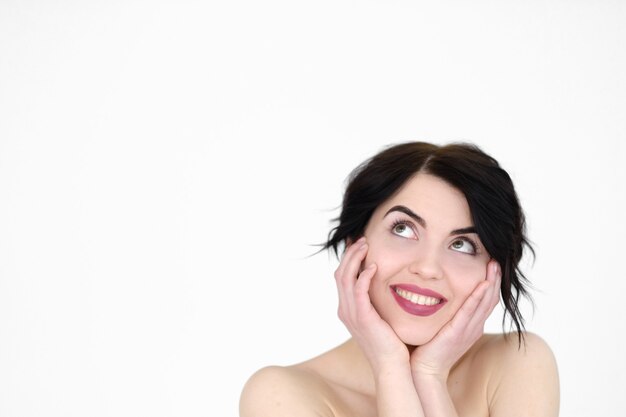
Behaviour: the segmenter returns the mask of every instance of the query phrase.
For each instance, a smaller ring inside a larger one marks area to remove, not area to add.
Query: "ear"
[[[359,240],[362,236],[361,234],[361,236],[357,236],[353,241],[353,239],[349,237],[345,238],[345,247],[346,249],[350,247],[355,241]]]

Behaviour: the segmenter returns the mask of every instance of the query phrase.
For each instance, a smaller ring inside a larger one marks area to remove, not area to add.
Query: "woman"
[[[250,378],[243,390],[240,406],[241,417],[318,416],[438,417],[479,416],[503,417],[520,416],[546,417],[558,415],[559,401],[558,375],[554,358],[548,346],[538,336],[525,332],[518,304],[520,296],[526,295],[525,279],[518,268],[524,246],[530,248],[525,236],[524,216],[510,178],[494,159],[473,145],[455,144],[441,147],[425,143],[406,143],[386,149],[357,168],[352,174],[345,193],[339,224],[332,230],[324,247],[338,254],[343,244],[345,249],[335,277],[339,294],[339,316],[353,337],[347,342],[317,357],[293,366],[264,368]],[[500,299],[517,330],[514,335],[483,334],[484,323]]]

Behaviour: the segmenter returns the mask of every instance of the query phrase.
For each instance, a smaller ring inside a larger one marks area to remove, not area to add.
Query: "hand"
[[[501,269],[496,261],[492,260],[488,263],[486,280],[479,283],[454,316],[435,336],[430,342],[416,348],[412,353],[410,360],[414,379],[424,376],[433,376],[445,382],[452,367],[471,346],[480,338],[483,333],[485,322],[499,301],[501,276]]]
[[[338,290],[339,300],[338,316],[345,325],[363,351],[374,371],[379,372],[390,367],[405,367],[409,370],[409,351],[390,326],[380,316],[373,306],[368,293],[371,281],[375,274],[377,266],[373,263],[368,266],[360,273],[359,269],[366,256],[368,247],[364,236],[346,249],[339,266],[334,274]]]

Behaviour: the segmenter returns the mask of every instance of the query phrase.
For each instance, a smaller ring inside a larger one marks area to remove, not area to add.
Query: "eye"
[[[392,233],[402,237],[409,238],[415,238],[416,236],[414,230],[411,225],[407,221],[399,220],[393,223],[392,229]]]
[[[451,243],[451,248],[456,251],[473,255],[477,253],[476,245],[468,238],[460,238]]]

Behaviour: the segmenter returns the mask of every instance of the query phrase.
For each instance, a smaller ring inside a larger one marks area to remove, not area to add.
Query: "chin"
[[[423,329],[419,330],[416,326],[400,326],[396,327],[392,326],[394,330],[402,342],[407,345],[414,346],[420,346],[425,344],[432,340],[437,333],[439,329]]]

